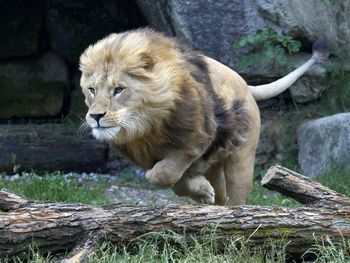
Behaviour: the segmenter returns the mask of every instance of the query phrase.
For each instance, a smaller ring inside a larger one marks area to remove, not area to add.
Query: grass
[[[39,176],[33,172],[26,178],[13,181],[5,180],[0,180],[0,188],[6,188],[31,199],[48,201],[69,202],[76,202],[80,203],[102,205],[109,204],[110,202],[104,195],[104,191],[106,183],[102,182],[96,183],[89,183],[84,185],[80,185],[72,180],[65,180],[62,174],[58,172],[54,173],[46,174],[43,176]]]
[[[189,245],[183,237],[173,233],[167,235],[162,234],[159,239],[146,240],[138,245],[134,250],[126,249],[118,250],[114,247],[109,246],[105,244],[97,251],[91,255],[89,262],[101,262],[105,263],[120,262],[129,262],[133,263],[140,262],[179,262],[194,263],[201,262],[205,263],[226,262],[235,262],[239,263],[254,262],[269,263],[280,262],[284,262],[286,257],[284,244],[274,243],[272,248],[268,253],[264,253],[260,250],[253,251],[246,246],[244,241],[240,239],[231,239],[221,246],[218,242],[214,234],[208,235],[203,243],[195,242]]]
[[[186,241],[183,236],[171,233],[159,235],[159,238],[152,238],[142,237],[138,245],[131,247],[116,247],[104,244],[91,255],[88,262],[110,263],[115,262],[157,262],[161,263],[174,262],[190,263],[195,262],[218,262],[257,263],[264,262],[271,263],[286,262],[287,258],[285,251],[287,240],[280,243],[270,242],[268,251],[257,248],[253,250],[245,245],[245,241],[238,238],[233,238],[224,244],[220,244],[214,233],[208,236],[203,243],[195,240],[191,244]],[[109,200],[104,197],[104,193],[107,183],[103,182],[80,184],[73,180],[65,180],[60,172],[39,176],[33,173],[29,177],[12,182],[7,180],[0,180],[0,188],[7,188],[32,199],[67,202],[77,202],[91,204],[110,204]],[[334,244],[326,237],[307,252],[312,256],[313,260],[308,262],[319,262],[350,263],[350,240],[345,240],[340,244]],[[252,194],[249,203],[259,205],[280,205],[294,207],[301,205],[296,202],[279,194],[261,187],[258,182],[259,176],[265,172],[258,169]],[[350,172],[346,173],[341,169],[334,168],[318,178],[322,183],[339,192],[350,196]],[[49,256],[44,257],[34,250],[24,259],[10,259],[16,262],[21,262],[41,263],[48,262],[53,258]],[[132,176],[125,171],[119,183],[132,184]]]
[[[333,166],[330,171],[326,172],[318,177],[317,179],[320,183],[329,187],[329,188],[334,190],[347,196],[350,196],[350,170],[346,171],[345,169],[341,167],[337,167],[333,165]]]
[[[258,180],[255,180],[253,186],[253,190],[251,195],[248,201],[248,204],[254,205],[269,206],[273,205],[291,207],[296,207],[300,206],[300,203],[290,198],[285,197],[278,193],[273,191],[271,191],[261,186]]]

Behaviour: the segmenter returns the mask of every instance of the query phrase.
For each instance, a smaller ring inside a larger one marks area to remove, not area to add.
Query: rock
[[[58,5],[50,9],[48,13],[47,26],[51,44],[54,49],[70,62],[77,65],[80,56],[84,49],[101,38],[114,31],[115,25],[105,9],[96,1],[83,1],[64,1]]]
[[[298,156],[299,164],[305,174],[313,178],[330,169],[332,165],[343,166],[348,169],[350,168],[350,113],[343,113],[307,122],[300,126],[298,133],[298,138],[299,152]]]
[[[5,124],[0,126],[0,171],[6,172],[14,172],[14,168],[26,171],[56,171],[69,172],[74,171],[79,172],[106,171],[106,158],[108,150],[107,146],[89,137],[82,138],[78,134],[77,128],[69,127],[59,124],[31,125],[9,125]]]
[[[149,22],[157,29],[180,37],[189,44],[232,68],[237,69],[236,64],[237,58],[245,54],[247,50],[235,48],[233,44],[239,37],[254,33],[259,29],[271,27],[277,32],[292,36],[302,41],[304,49],[311,49],[311,43],[321,37],[328,39],[333,52],[344,57],[349,57],[350,29],[350,1],[342,1],[337,4],[333,4],[329,1],[291,1],[279,0],[275,1],[267,0],[242,1],[234,0],[211,1],[205,0],[190,1],[186,0],[163,0],[159,1],[145,0],[136,0]],[[280,77],[282,73],[275,69],[268,67],[262,61],[262,65],[251,69],[244,70],[243,74],[247,80],[255,80],[261,83],[270,81],[272,77]],[[305,101],[304,97],[297,93],[296,98]],[[304,81],[304,85],[314,85],[313,82]]]
[[[265,165],[271,163],[271,162],[282,161],[289,157],[295,149],[296,139],[295,129],[293,129],[294,124],[295,120],[290,120],[291,116],[286,117],[282,116],[277,116],[272,119],[262,119],[261,126],[261,130],[259,142],[256,153],[256,158],[255,165]]]
[[[310,43],[321,37],[328,39],[333,52],[341,55],[345,54],[349,57],[350,29],[350,2],[348,1],[328,1],[292,1],[278,0],[274,1],[266,0],[255,0],[254,4],[259,12],[259,16],[263,18],[267,26],[274,28],[279,32],[283,32],[288,35],[291,35]]]
[[[256,152],[255,164],[258,165],[263,165],[269,162],[273,158],[276,151],[276,147],[275,147],[273,138],[273,134],[270,129],[271,126],[273,122],[272,120],[266,120],[268,121],[263,121],[261,124],[261,130],[259,142]]]
[[[85,103],[85,99],[82,93],[80,85],[80,81],[81,73],[76,71],[73,75],[72,80],[72,85],[73,89],[70,93],[70,101],[67,118],[75,122],[81,123],[84,119],[88,109]]]
[[[164,32],[168,34],[169,35],[175,35],[175,33],[172,25],[172,21],[169,15],[169,5],[168,0],[159,0],[155,1],[149,0],[135,0],[141,11],[146,18],[147,20],[156,30]]]
[[[69,84],[69,80],[67,68],[63,59],[53,52],[49,52],[37,59],[4,62],[0,63],[0,119],[6,119],[14,117],[56,117],[60,115],[62,108],[64,97]]]
[[[0,1],[0,8],[1,12],[0,21],[0,58],[10,58],[28,56],[38,53],[41,45],[41,37],[40,32],[43,25],[45,13],[45,1],[39,0],[22,0],[18,1]]]
[[[146,25],[141,13],[134,2],[124,0],[120,1],[105,0],[101,1],[95,0],[88,1],[80,0],[71,1],[63,0],[56,4],[53,4],[48,12],[47,26],[52,46],[55,50],[61,54],[70,62],[76,65],[82,52],[91,44],[111,33],[123,31],[128,29]]]
[[[131,28],[136,28],[149,25],[141,12],[135,1],[125,0],[102,0],[102,4],[109,14],[109,15],[115,24],[118,28],[118,31],[123,31],[127,30]]]
[[[234,49],[234,42],[238,37],[255,32],[257,28],[264,28],[266,24],[259,15],[254,5],[249,1],[228,0],[218,1],[199,0],[195,1],[181,0],[164,0],[160,1],[144,0],[136,0],[148,20],[156,29],[169,33],[173,33],[194,47],[201,50],[208,55],[234,68],[237,57],[242,54],[242,50]]]

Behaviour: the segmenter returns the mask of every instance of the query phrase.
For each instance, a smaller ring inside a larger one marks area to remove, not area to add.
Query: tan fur
[[[245,204],[251,190],[255,153],[260,131],[260,119],[258,107],[245,82],[237,73],[213,59],[184,50],[175,40],[147,29],[117,34],[113,34],[91,46],[81,55],[80,68],[82,72],[81,85],[89,110],[86,116],[86,120],[97,139],[109,142],[112,147],[116,147],[123,155],[146,170],[146,177],[151,183],[165,187],[172,187],[177,194],[189,196],[200,202],[222,204]],[[233,124],[227,123],[229,130],[221,127],[219,121],[222,114]],[[215,113],[221,100],[223,104],[224,114]],[[117,85],[124,88],[122,92],[114,96],[114,90]],[[98,123],[90,114],[104,114]],[[224,137],[223,144],[218,137],[220,128]],[[91,87],[95,89],[95,96],[89,91]],[[200,81],[206,75],[208,80]]]

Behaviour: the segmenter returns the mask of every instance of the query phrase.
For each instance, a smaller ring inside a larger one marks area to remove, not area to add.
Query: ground
[[[350,241],[346,240],[341,244],[332,244],[326,237],[322,242],[309,250],[308,254],[312,256],[312,260],[300,260],[294,261],[288,258],[285,251],[288,241],[281,243],[269,243],[271,250],[265,251],[257,249],[253,251],[244,245],[244,240],[235,237],[223,247],[219,248],[215,233],[207,238],[209,242],[188,244],[181,235],[165,234],[157,239],[150,240],[146,238],[136,247],[129,247],[117,248],[104,243],[91,257],[88,262],[110,263],[117,262],[211,262],[263,263],[296,262],[319,262],[350,263]],[[6,188],[30,198],[38,200],[47,200],[65,202],[76,202],[94,204],[128,203],[139,204],[151,203],[155,204],[174,203],[193,203],[189,199],[176,197],[170,190],[153,188],[145,181],[140,173],[136,173],[131,170],[124,170],[117,176],[101,174],[64,174],[59,172],[43,174],[27,173],[12,176],[0,175],[0,188]],[[257,173],[253,191],[249,204],[268,205],[299,206],[297,202],[282,196],[275,192],[264,189],[259,184],[259,174],[264,174],[263,170]],[[322,183],[343,194],[350,195],[350,173],[338,169],[335,169],[319,178]],[[49,255],[42,256],[34,250],[21,259],[11,259],[15,262],[22,262],[39,263],[48,262],[53,258]],[[4,260],[0,262],[7,262],[12,260]]]

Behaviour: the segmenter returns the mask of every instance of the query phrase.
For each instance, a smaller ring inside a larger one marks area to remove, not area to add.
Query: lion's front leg
[[[171,187],[180,180],[184,173],[192,164],[195,159],[190,159],[192,158],[186,159],[181,156],[174,156],[172,157],[168,157],[156,163],[153,168],[147,171],[145,176],[148,181],[153,184],[162,187]]]

